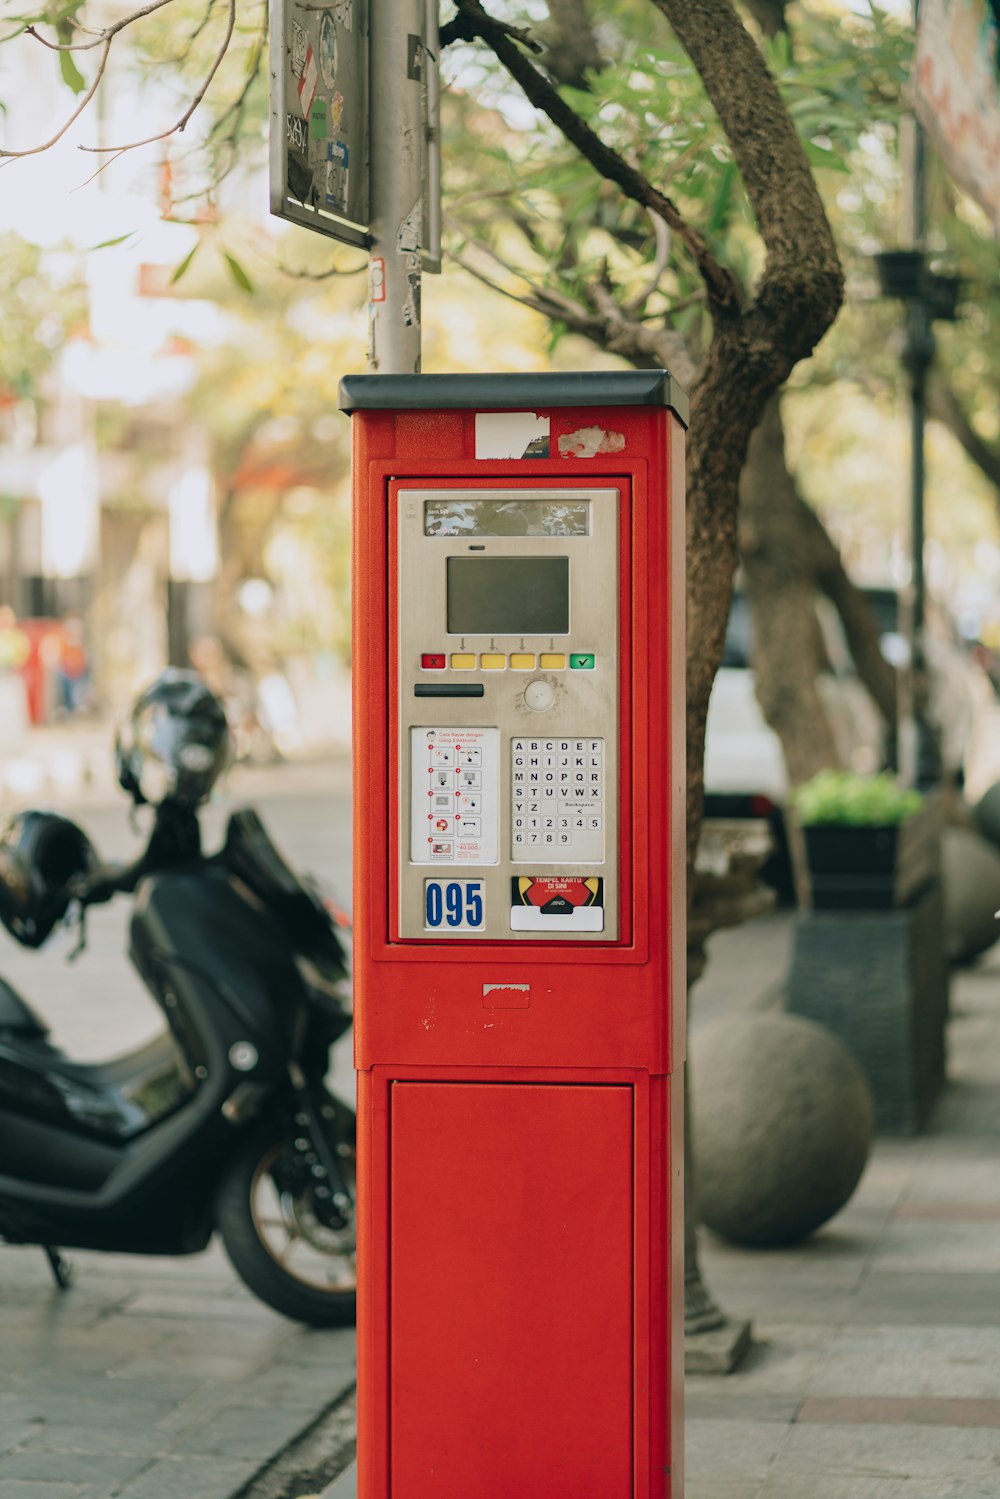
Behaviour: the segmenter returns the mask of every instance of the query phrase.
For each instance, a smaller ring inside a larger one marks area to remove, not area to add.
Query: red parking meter
[[[685,917],[684,883],[683,394],[666,371],[581,374],[347,377],[340,392],[354,427],[355,920],[359,1207],[359,1495],[376,1499],[673,1499],[682,1494],[680,1431],[683,1305],[682,1143]]]

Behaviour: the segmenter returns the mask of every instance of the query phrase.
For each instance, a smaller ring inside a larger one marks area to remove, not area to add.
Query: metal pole
[[[370,332],[370,370],[377,373],[408,374],[419,373],[421,342],[421,243],[424,217],[421,180],[421,76],[423,65],[423,0],[370,0],[370,89],[371,215],[372,235],[369,282]]]
[[[926,788],[941,779],[941,764],[936,732],[928,717],[929,686],[925,634],[926,608],[925,533],[926,452],[925,448],[927,379],[935,356],[935,342],[926,286],[919,287],[907,300],[907,320],[903,359],[910,381],[911,413],[911,474],[910,519],[912,566],[909,630],[910,658],[908,704],[909,722],[900,728],[901,778],[908,784]],[[927,212],[925,131],[914,115],[910,121],[910,191],[908,237],[911,247],[922,254],[926,251]]]

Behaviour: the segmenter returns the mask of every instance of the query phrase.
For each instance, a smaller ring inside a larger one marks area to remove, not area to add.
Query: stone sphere
[[[1000,848],[1000,782],[996,782],[988,789],[972,809],[972,817],[976,828],[980,835],[994,845]]]
[[[691,1128],[700,1221],[733,1243],[750,1246],[777,1246],[795,1243],[819,1228],[847,1202],[861,1177],[874,1135],[874,1104],[866,1077],[843,1045],[824,1028],[799,1016],[777,1013],[711,1022],[694,1030],[691,1040]]]
[[[1000,852],[976,832],[965,828],[948,826],[944,829],[942,839],[942,873],[944,900],[946,945],[950,960],[957,964],[969,964],[993,945],[1000,936],[1000,924],[994,916],[1000,905]]]

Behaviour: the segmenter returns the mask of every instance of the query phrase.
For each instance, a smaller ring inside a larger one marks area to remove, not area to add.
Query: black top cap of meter
[[[339,408],[348,413],[364,411],[475,409],[481,411],[628,406],[660,406],[670,408],[686,427],[690,415],[687,394],[667,370],[388,375],[364,374],[346,376],[340,381]]]

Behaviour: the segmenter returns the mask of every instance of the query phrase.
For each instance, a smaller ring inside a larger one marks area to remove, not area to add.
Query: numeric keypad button
[[[603,857],[603,741],[580,737],[571,739],[511,739],[512,806],[511,847],[516,859],[531,859],[530,850],[547,851],[549,858],[568,862],[576,857],[585,863]]]

